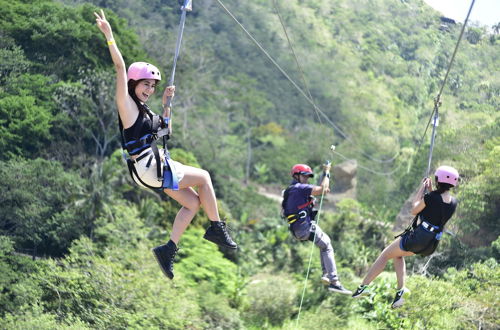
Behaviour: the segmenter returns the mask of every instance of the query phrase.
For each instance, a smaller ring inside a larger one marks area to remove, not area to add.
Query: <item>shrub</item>
[[[246,315],[252,322],[263,326],[268,324],[275,325],[281,324],[283,321],[293,315],[296,309],[297,288],[291,280],[283,275],[275,275],[261,274],[253,279],[247,287],[249,301],[249,305],[246,309]]]

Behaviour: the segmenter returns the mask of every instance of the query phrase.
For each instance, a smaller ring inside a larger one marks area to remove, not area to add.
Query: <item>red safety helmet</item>
[[[312,169],[308,165],[302,164],[297,164],[293,166],[291,170],[291,174],[292,178],[295,174],[309,175],[307,176],[313,177],[314,175]]]

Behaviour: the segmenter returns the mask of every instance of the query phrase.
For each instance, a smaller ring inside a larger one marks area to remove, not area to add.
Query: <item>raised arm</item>
[[[314,186],[311,193],[313,195],[321,195],[321,194],[330,192],[329,185],[330,172],[331,164],[327,164],[323,165],[323,177],[322,181],[319,186]]]
[[[171,108],[167,105],[169,104],[168,99],[172,100],[174,96],[175,92],[175,86],[167,86],[163,94],[162,101],[163,111],[163,115],[162,115],[165,120],[168,120],[168,131],[171,136],[172,133],[172,125]]]
[[[101,8],[100,14],[94,13],[96,17],[96,23],[101,32],[103,33],[107,41],[108,46],[116,71],[116,101],[120,117],[125,128],[132,126],[136,119],[138,114],[137,106],[129,95],[128,93],[126,68],[125,63],[114,39],[111,27],[105,16],[104,12]]]
[[[416,194],[413,203],[412,207],[411,214],[415,215],[419,214],[425,207],[424,196],[425,189],[426,190],[430,191],[432,187],[431,182],[429,178],[424,178],[419,189]]]

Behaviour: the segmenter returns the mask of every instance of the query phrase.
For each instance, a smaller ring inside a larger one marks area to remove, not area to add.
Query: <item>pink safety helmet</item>
[[[161,74],[159,70],[156,66],[145,62],[133,62],[129,67],[127,73],[128,80],[154,79],[160,81],[161,79]]]
[[[314,175],[312,170],[308,165],[302,164],[297,164],[293,166],[291,170],[291,175],[293,176],[296,174],[309,175],[307,176],[313,177]]]
[[[458,183],[459,175],[458,171],[454,168],[449,166],[441,166],[439,167],[438,167],[435,173],[436,179],[437,177],[437,182],[442,183],[447,183],[455,187]]]

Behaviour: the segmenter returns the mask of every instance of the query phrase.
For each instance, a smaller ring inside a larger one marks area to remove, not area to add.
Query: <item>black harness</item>
[[[297,213],[287,214],[284,212],[289,195],[290,189],[296,184],[292,184],[283,192],[282,211],[283,218],[287,221],[289,225],[294,223],[299,220],[303,221],[307,219],[308,216],[311,221],[314,219],[317,212],[313,210],[314,203],[315,201],[314,197],[310,196],[309,201],[301,205],[297,205]]]
[[[124,159],[126,160],[130,175],[134,181],[137,180],[143,185],[148,188],[155,190],[166,188],[178,189],[178,183],[174,182],[177,180],[170,180],[173,182],[167,182],[165,173],[171,172],[171,167],[169,164],[171,160],[166,143],[169,138],[168,129],[168,119],[153,113],[147,105],[143,104],[146,113],[139,112],[139,116],[143,116],[147,120],[151,122],[152,129],[150,133],[140,137],[136,140],[126,142],[123,133],[124,129],[120,118],[118,118],[122,146]],[[149,155],[149,159],[145,167],[149,167],[154,156],[156,163],[157,180],[163,183],[161,187],[156,187],[146,184],[139,176],[135,167],[135,164]],[[165,163],[162,163],[157,143],[160,138],[162,138]],[[134,159],[130,158],[130,155],[148,148],[152,149]],[[132,136],[137,136],[141,126],[137,125]],[[171,175],[175,176],[175,172]],[[163,167],[163,176],[162,174]]]
[[[423,217],[421,213],[415,216],[412,222],[405,230],[405,231],[394,237],[397,238],[401,236],[405,249],[421,256],[427,256],[432,254],[437,247],[442,237],[444,226],[441,227],[433,225]],[[444,210],[442,206],[441,213],[442,222],[443,224],[445,219]],[[451,206],[456,207],[457,202],[453,198]],[[417,221],[420,217],[420,223]]]

